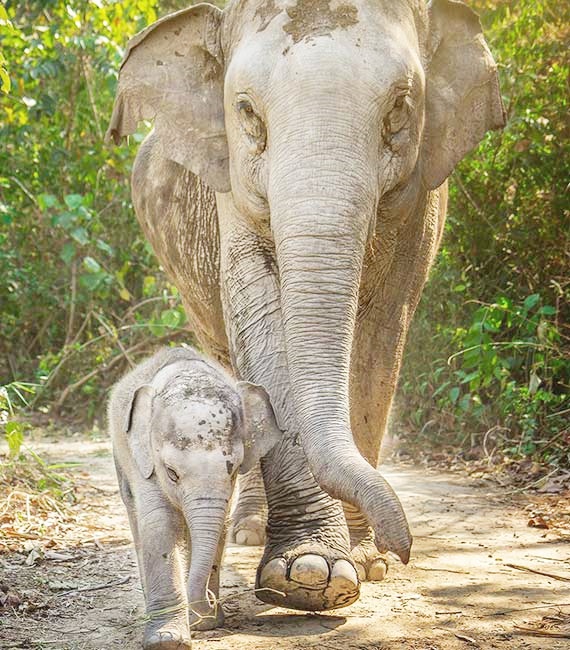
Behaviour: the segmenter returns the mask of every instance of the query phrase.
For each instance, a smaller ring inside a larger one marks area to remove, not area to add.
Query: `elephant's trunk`
[[[351,154],[358,149],[347,141],[331,146],[330,140],[328,146],[320,148],[316,142],[310,161],[284,164],[283,169],[272,173],[269,198],[281,287],[281,296],[289,371],[302,442],[311,470],[320,486],[331,495],[357,506],[367,517],[375,531],[376,543],[380,550],[394,552],[406,563],[410,557],[411,537],[402,506],[388,483],[360,454],[355,444],[350,425],[349,392],[350,360],[358,306],[358,296],[364,253],[371,222],[375,215],[377,183],[369,163]],[[289,143],[290,150],[296,146]]]
[[[224,529],[228,500],[224,498],[216,498],[204,496],[186,499],[184,505],[184,513],[191,539],[191,556],[187,587],[187,594],[191,617],[193,612],[199,618],[205,616],[212,616],[213,609],[215,604],[208,592],[208,584]]]

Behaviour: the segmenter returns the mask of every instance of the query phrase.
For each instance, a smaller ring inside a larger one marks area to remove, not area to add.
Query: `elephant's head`
[[[189,531],[192,547],[190,569],[188,577],[188,599],[194,612],[200,616],[211,616],[214,603],[208,602],[208,581],[223,534],[225,521],[237,474],[246,472],[268,452],[281,436],[268,396],[263,388],[246,382],[239,382],[236,390],[226,383],[214,382],[211,374],[197,375],[195,367],[188,369],[183,362],[168,365],[158,373],[152,383],[143,385],[135,391],[125,415],[125,427],[130,450],[140,473],[146,480],[155,480],[174,507],[181,509]]]
[[[288,363],[302,443],[315,478],[328,493],[360,506],[375,528],[378,547],[394,551],[407,562],[411,542],[402,508],[390,488],[357,451],[352,437],[349,414],[349,378],[351,353],[365,247],[372,235],[382,238],[376,215],[393,214],[394,219],[406,219],[405,206],[412,206],[444,182],[457,163],[490,130],[505,124],[495,64],[485,42],[477,16],[464,4],[450,0],[434,0],[427,6],[420,0],[236,0],[223,12],[209,5],[197,5],[159,21],[132,41],[122,69],[110,132],[116,139],[133,131],[141,118],[153,119],[165,155],[190,169],[219,193],[229,192],[238,211],[274,239],[279,274]]]

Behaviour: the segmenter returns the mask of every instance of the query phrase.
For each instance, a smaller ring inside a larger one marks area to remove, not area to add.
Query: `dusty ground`
[[[528,527],[524,498],[472,479],[419,468],[395,466],[383,469],[404,503],[416,539],[410,566],[393,565],[385,583],[363,585],[360,601],[350,607],[323,615],[307,614],[266,606],[255,599],[252,591],[256,564],[262,549],[231,546],[227,551],[222,592],[227,616],[225,629],[195,634],[195,650],[325,649],[338,650],[443,650],[478,648],[552,650],[570,647],[570,540],[557,532]],[[0,612],[0,649],[21,648],[60,650],[134,650],[139,648],[143,613],[141,592],[125,514],[117,493],[108,442],[72,438],[56,444],[37,443],[34,448],[53,459],[80,460],[90,487],[81,498],[93,499],[102,529],[78,548],[57,549],[28,567],[25,554],[0,555],[0,582],[22,592],[26,602],[19,612]],[[527,571],[524,567],[552,574],[555,578]]]

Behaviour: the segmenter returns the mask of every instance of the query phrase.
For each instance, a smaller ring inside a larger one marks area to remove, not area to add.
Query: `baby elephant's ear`
[[[282,432],[277,424],[274,412],[268,395],[265,389],[261,386],[244,381],[240,381],[236,384],[242,400],[244,414],[243,433],[244,459],[240,469],[240,473],[245,473],[254,467],[261,457],[266,455],[282,437]]]
[[[131,402],[125,416],[126,420],[125,425],[129,448],[141,475],[145,478],[150,478],[153,472],[153,464],[151,444],[151,423],[152,405],[154,397],[154,388],[149,385],[143,385],[134,392]]]

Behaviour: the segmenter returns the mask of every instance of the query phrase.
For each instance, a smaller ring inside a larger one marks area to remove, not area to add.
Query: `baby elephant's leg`
[[[139,490],[136,495],[135,513],[138,536],[138,544],[137,551],[145,598],[147,620],[144,631],[143,646],[144,650],[189,650],[191,645],[185,584],[182,573],[183,564],[182,549],[185,543],[185,526],[183,518],[170,504],[157,487],[145,481],[144,489]]]

